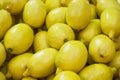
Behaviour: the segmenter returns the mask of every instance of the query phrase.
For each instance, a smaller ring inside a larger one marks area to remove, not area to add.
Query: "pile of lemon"
[[[120,0],[0,0],[0,80],[120,80]]]

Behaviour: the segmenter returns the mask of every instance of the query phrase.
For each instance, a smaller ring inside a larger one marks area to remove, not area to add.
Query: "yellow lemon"
[[[92,64],[87,66],[81,70],[79,74],[82,80],[113,80],[113,76],[116,70],[115,68],[112,68],[104,64],[95,63],[97,64]]]
[[[41,78],[46,77],[53,73],[55,70],[55,58],[58,52],[56,49],[52,48],[45,48],[47,49],[43,49],[38,51],[32,56],[27,65],[27,69],[26,70],[23,74],[25,76],[31,76],[35,78]]]
[[[76,39],[75,38],[75,35],[73,31],[69,25],[62,23],[57,23],[53,25],[48,29],[47,38],[48,44],[52,47],[58,49],[67,41]]]
[[[120,29],[119,31],[120,27],[120,22],[119,24],[120,19],[120,15],[118,14],[120,14],[120,10],[115,8],[107,8],[109,9],[105,9],[102,13],[100,17],[101,21],[101,28],[104,34],[107,34],[110,38],[114,39],[114,38],[119,36],[120,34]]]
[[[46,19],[46,24],[47,28],[50,28],[53,24],[58,23],[66,23],[66,17],[65,19],[66,13],[66,11],[67,7],[60,7],[56,8],[50,11],[47,16]]]
[[[2,8],[8,10],[11,14],[15,15],[18,14],[23,10],[24,6],[28,0],[1,0],[2,2]]]
[[[32,77],[24,77],[20,80],[39,80]]]
[[[53,74],[52,74],[48,76],[47,76],[46,80],[53,80],[55,76],[54,72]]]
[[[107,63],[111,61],[115,55],[116,51],[115,49],[114,42],[107,36],[103,34],[98,34],[100,35],[95,36],[91,41],[89,45],[89,53],[92,58],[95,62]]]
[[[90,3],[89,5],[88,1],[84,0],[79,0],[78,2],[70,3],[66,11],[66,20],[67,24],[73,28],[73,29],[80,30],[86,27],[88,24],[91,18],[91,14]]]
[[[81,41],[87,45],[85,46],[88,46],[93,37],[101,33],[101,30],[100,19],[92,19],[86,28],[80,31],[78,35],[78,39]]]
[[[79,75],[74,72],[70,71],[63,71],[61,72],[55,76],[53,80],[82,80]]]
[[[0,68],[2,66],[5,61],[6,57],[6,51],[4,46],[0,41]]]
[[[120,9],[120,6],[118,2],[116,1],[118,0],[95,0],[97,1],[96,6],[96,10],[98,15],[101,16],[101,14],[105,9],[110,8],[115,8]]]
[[[36,33],[34,38],[33,47],[35,52],[36,52],[45,48],[48,48],[49,46],[47,42],[47,31],[40,31]]]
[[[0,80],[6,80],[6,79],[5,75],[1,72],[0,73]]]
[[[3,9],[1,9],[0,12],[0,40],[2,40],[7,30],[11,27],[12,23],[12,18],[9,12]]]
[[[9,61],[8,66],[8,71],[6,75],[6,76],[8,79],[12,77],[13,79],[18,80],[22,79],[23,75],[23,73],[26,69],[27,65],[27,63],[32,56],[34,54],[30,53],[24,53],[19,55],[18,55],[14,57]]]
[[[23,21],[28,24],[32,26],[33,28],[37,28],[42,26],[44,23],[47,11],[45,4],[40,0],[29,0],[25,5],[23,12]]]
[[[19,23],[15,25],[9,29],[6,33],[4,37],[4,44],[7,51],[8,52],[12,54],[20,54],[24,52],[29,49],[33,42],[34,34],[32,28],[28,25],[24,23]]]
[[[45,4],[47,8],[48,13],[50,10],[51,12],[51,10],[61,6],[60,1],[61,0],[46,0],[45,3]]]
[[[76,72],[79,72],[86,64],[88,56],[87,48],[85,46],[81,41],[76,40],[72,40],[70,41],[69,41],[63,44],[59,51],[57,56],[56,57],[55,61],[56,67],[60,70],[64,70],[62,71],[67,70],[68,70]]]

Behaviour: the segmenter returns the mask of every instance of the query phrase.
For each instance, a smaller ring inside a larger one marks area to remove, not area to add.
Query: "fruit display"
[[[0,80],[120,80],[120,21],[120,0],[0,0]]]

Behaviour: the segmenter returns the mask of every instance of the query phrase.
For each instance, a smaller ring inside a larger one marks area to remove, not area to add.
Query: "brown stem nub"
[[[104,55],[100,54],[100,57],[104,58]]]
[[[7,49],[8,53],[10,53],[14,50],[10,48],[9,48]]]
[[[64,39],[64,42],[67,42],[68,40],[69,39]]]

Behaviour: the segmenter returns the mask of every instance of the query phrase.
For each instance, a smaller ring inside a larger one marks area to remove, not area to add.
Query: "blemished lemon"
[[[0,12],[0,40],[2,40],[7,30],[11,27],[12,23],[12,18],[9,12],[3,9],[1,9]]]
[[[81,70],[79,74],[82,80],[113,80],[113,76],[116,71],[116,68],[112,68],[106,65],[107,64],[103,64],[95,63],[97,64],[92,64],[87,66]]]
[[[32,77],[24,77],[20,80],[39,80]]]
[[[23,12],[23,21],[28,24],[32,26],[33,28],[37,28],[42,26],[44,23],[47,12],[47,10],[45,4],[40,0],[29,0],[25,5]]]
[[[58,52],[56,49],[52,48],[46,48],[38,51],[32,56],[27,65],[27,69],[26,70],[23,74],[25,76],[31,76],[35,78],[41,78],[46,77],[50,75],[55,72],[55,68],[56,70],[55,65],[55,58]]]
[[[75,35],[72,29],[69,25],[62,23],[57,23],[53,25],[48,29],[47,38],[48,44],[52,47],[58,49],[67,41],[76,39],[75,38]]]
[[[1,2],[2,6],[2,8],[8,10],[11,14],[16,15],[18,14],[23,10],[24,6],[28,0],[1,0],[2,4]]]
[[[109,9],[105,9],[102,13],[100,17],[101,21],[101,28],[104,34],[108,35],[109,37],[113,39],[119,36],[120,34],[120,29],[119,31],[120,27],[120,22],[119,24],[120,19],[120,15],[118,14],[120,14],[120,10],[115,8],[107,8]]]
[[[45,4],[47,8],[48,13],[50,10],[51,12],[51,10],[61,6],[60,1],[61,0],[46,0],[45,3]]]
[[[24,23],[19,23],[15,25],[9,29],[6,33],[4,37],[4,44],[7,52],[11,53],[12,54],[20,54],[24,52],[29,49],[33,42],[34,34],[32,28],[28,25]]]
[[[23,75],[23,73],[26,69],[28,61],[29,61],[33,54],[31,53],[25,53],[18,55],[12,58],[8,63],[8,68],[7,66],[8,70],[6,76],[8,79],[12,77],[14,80],[18,80],[22,79]]]
[[[67,9],[66,12],[66,21],[68,25],[72,27],[72,28],[76,30],[80,30],[86,27],[91,19],[91,12],[90,3],[89,5],[88,1],[84,0],[80,0],[77,2],[71,3],[69,4]]]
[[[115,48],[114,43],[109,37],[103,34],[98,34],[100,35],[95,36],[91,41],[89,45],[89,53],[92,58],[95,62],[107,63],[111,61],[114,57],[116,52]]]
[[[4,46],[0,41],[0,68],[2,66],[6,59],[6,51]]]
[[[82,80],[79,75],[74,72],[70,71],[63,71],[61,72],[55,76],[53,80]]]
[[[88,47],[89,44],[92,39],[92,38],[101,33],[101,30],[100,19],[92,19],[85,29],[81,30],[78,35],[78,39],[81,41]]]
[[[70,41],[69,41],[63,44],[59,51],[57,56],[56,57],[55,62],[56,66],[59,70],[61,72],[60,70],[64,70],[62,71],[67,70],[68,70],[76,72],[79,72],[86,64],[88,56],[87,48],[86,47],[81,41],[76,40],[72,40]]]
[[[36,52],[43,49],[50,47],[47,42],[47,31],[40,31],[36,33],[34,38],[33,47],[35,52]]]
[[[6,80],[6,79],[5,75],[1,72],[0,73],[0,80]]]
[[[56,8],[52,10],[47,14],[46,21],[46,27],[48,28],[52,26],[53,24],[58,23],[66,23],[66,11],[67,7],[59,7],[57,8]]]

